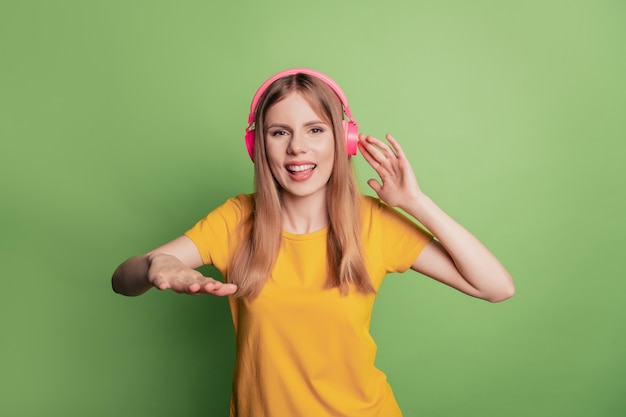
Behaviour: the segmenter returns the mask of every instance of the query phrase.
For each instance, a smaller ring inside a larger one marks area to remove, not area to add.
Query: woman
[[[386,274],[413,269],[469,295],[497,303],[514,295],[513,281],[503,266],[477,239],[447,215],[421,191],[410,164],[397,141],[387,134],[388,144],[373,137],[354,134],[358,129],[342,91],[328,76],[312,70],[296,69],[281,72],[263,84],[253,99],[246,137],[248,150],[255,164],[255,194],[233,197],[204,218],[182,236],[146,254],[125,260],[114,273],[112,280],[114,291],[126,295],[139,295],[153,287],[182,293],[228,295],[236,334],[237,353],[230,410],[231,417],[288,416],[402,416],[385,375],[374,366],[376,347],[368,331],[375,294]],[[350,161],[356,142],[363,156],[379,175],[381,181],[367,181],[380,199],[359,194]],[[204,264],[213,264],[225,277],[224,283],[205,277],[194,269]],[[428,232],[391,207],[399,207],[420,222]]]

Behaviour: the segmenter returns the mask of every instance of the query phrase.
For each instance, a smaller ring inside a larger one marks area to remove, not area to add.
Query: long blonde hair
[[[270,85],[260,99],[255,114],[255,143],[254,150],[255,172],[255,191],[251,217],[242,223],[244,238],[233,259],[228,280],[238,285],[236,297],[257,296],[272,271],[280,249],[282,233],[281,189],[271,173],[265,147],[265,118],[269,109],[292,92],[298,92],[307,100],[315,112],[333,127],[335,150],[334,166],[326,188],[328,219],[327,252],[329,273],[328,288],[338,287],[342,294],[347,294],[351,285],[363,293],[375,292],[366,268],[361,248],[361,229],[359,210],[360,195],[351,163],[347,153],[342,124],[344,116],[341,102],[333,90],[323,81],[313,76],[301,73],[280,78]]]

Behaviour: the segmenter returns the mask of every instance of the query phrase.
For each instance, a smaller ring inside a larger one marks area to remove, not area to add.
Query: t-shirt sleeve
[[[366,258],[378,269],[383,268],[385,273],[398,272],[403,272],[410,268],[424,247],[432,240],[433,236],[418,224],[399,211],[386,205],[385,203],[378,199],[367,197],[370,216],[364,216],[370,222],[365,225],[367,234]]]
[[[214,265],[222,274],[226,275],[228,267],[240,240],[241,230],[240,225],[251,214],[251,197],[243,194],[228,200],[199,221],[190,229],[183,234],[188,237],[195,243],[205,265]]]

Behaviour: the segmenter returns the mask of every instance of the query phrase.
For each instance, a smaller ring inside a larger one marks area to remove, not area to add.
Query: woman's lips
[[[312,163],[302,163],[298,164],[288,164],[284,166],[288,172],[291,179],[295,181],[304,181],[308,179],[313,175],[316,165]]]

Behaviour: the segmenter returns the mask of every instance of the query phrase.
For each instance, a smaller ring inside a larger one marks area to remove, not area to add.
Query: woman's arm
[[[514,287],[512,279],[506,270],[493,254],[475,237],[442,210],[427,196],[420,189],[411,166],[397,141],[390,135],[385,136],[392,147],[375,138],[361,135],[359,146],[364,157],[380,176],[382,184],[372,179],[367,182],[382,200],[391,206],[399,207],[422,223],[436,238],[425,247],[412,265],[412,269],[431,277],[469,295],[493,302],[502,301],[514,295]]]
[[[112,277],[112,287],[114,291],[122,295],[133,296],[141,295],[153,287],[163,290],[170,289],[179,293],[225,295],[233,294],[237,289],[236,285],[224,283],[204,276],[194,269],[203,265],[201,257],[194,243],[187,236],[181,236],[145,254],[133,257],[123,262],[115,271]]]

